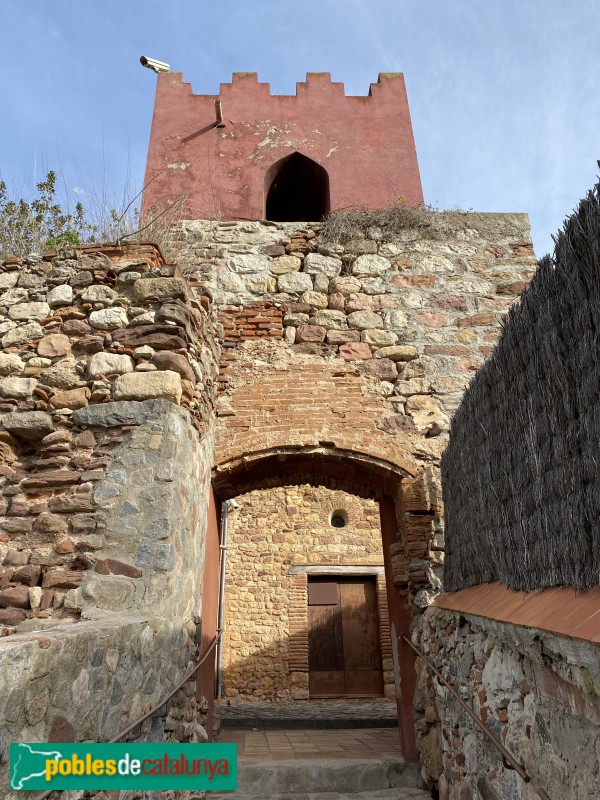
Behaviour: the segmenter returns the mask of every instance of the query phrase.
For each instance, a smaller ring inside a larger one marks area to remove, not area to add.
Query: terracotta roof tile
[[[443,594],[432,604],[436,607],[471,614],[513,624],[545,630],[577,638],[600,643],[600,586],[580,593],[568,587],[556,587],[527,593],[511,590],[499,583],[478,585],[457,591]]]

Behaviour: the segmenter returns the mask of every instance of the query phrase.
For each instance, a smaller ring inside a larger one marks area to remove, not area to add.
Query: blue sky
[[[196,93],[212,93],[236,71],[257,71],[274,93],[291,94],[308,71],[327,71],[346,86],[346,94],[366,94],[380,71],[402,71],[405,75],[426,203],[442,208],[528,212],[537,257],[552,249],[551,236],[597,177],[600,154],[600,2],[596,0],[303,0],[221,0],[217,3],[204,0],[2,0],[0,4],[0,46],[3,73],[0,92],[0,177],[24,194],[51,168],[61,172],[64,187],[99,194],[104,186],[114,205],[141,186],[153,107],[155,75],[138,64],[141,53],[169,62],[173,70],[182,71]]]

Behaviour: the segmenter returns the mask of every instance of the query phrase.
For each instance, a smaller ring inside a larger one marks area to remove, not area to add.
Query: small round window
[[[342,528],[346,526],[348,522],[348,515],[344,510],[338,509],[333,511],[330,519],[330,523],[332,527],[338,528]]]

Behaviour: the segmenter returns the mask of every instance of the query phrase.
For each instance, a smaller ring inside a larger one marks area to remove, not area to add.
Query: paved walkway
[[[259,730],[253,731],[227,728],[220,731],[219,742],[230,742],[238,745],[238,757],[240,761],[267,761],[271,762],[281,760],[329,758],[350,758],[354,759],[379,758],[399,759],[399,734],[397,729],[377,729],[329,730]]]
[[[217,703],[215,715],[218,741],[236,743],[238,752],[238,783],[237,800],[431,800],[431,793],[417,788],[420,782],[418,765],[406,764],[401,757],[395,702],[376,700],[343,700],[299,701],[291,703]],[[230,800],[230,793],[214,795],[213,800]]]

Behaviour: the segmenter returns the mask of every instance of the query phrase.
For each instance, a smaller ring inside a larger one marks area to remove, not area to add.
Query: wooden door
[[[375,580],[371,578],[316,578],[309,578],[308,585],[309,690],[311,697],[370,696],[381,696],[383,692],[383,680],[379,638],[376,588]]]

